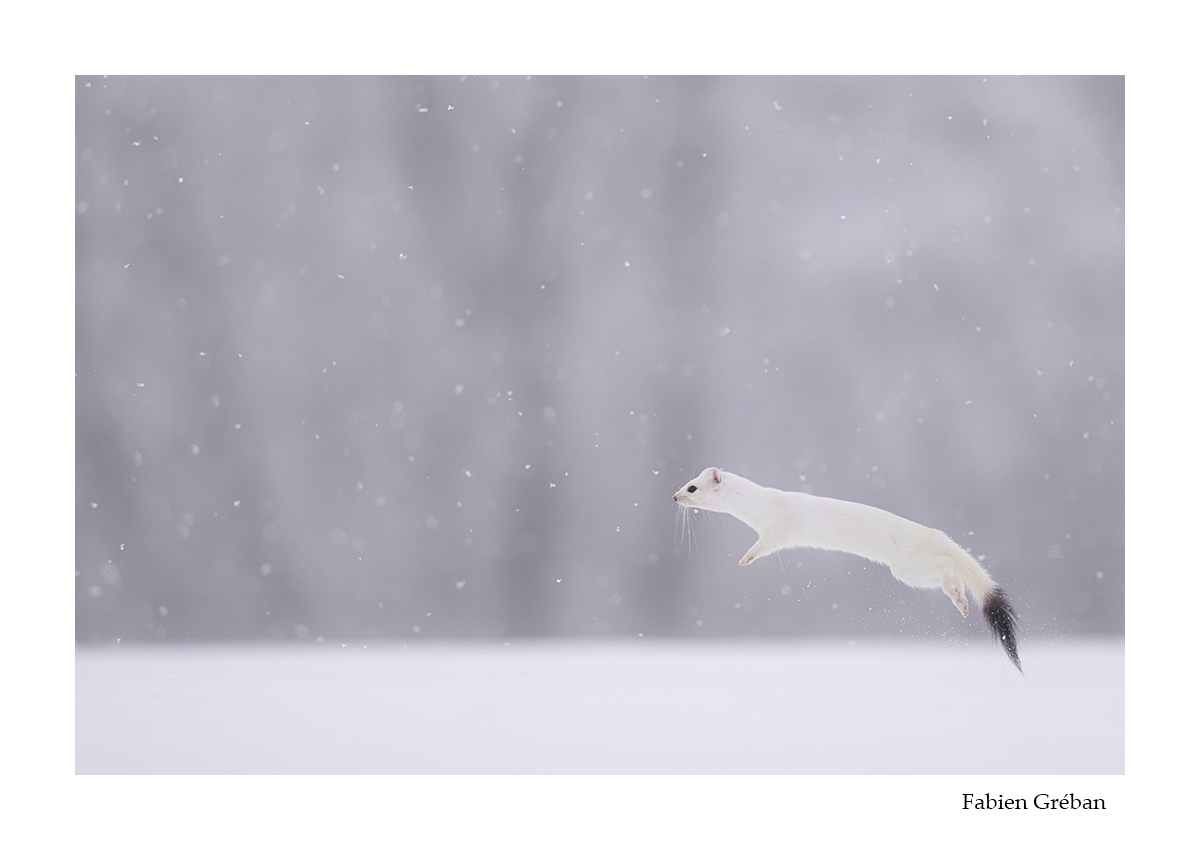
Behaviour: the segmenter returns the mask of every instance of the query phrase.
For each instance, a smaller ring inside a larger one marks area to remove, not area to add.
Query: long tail
[[[1018,670],[1022,670],[1018,653],[1016,633],[1017,627],[1017,618],[1009,597],[991,578],[979,563],[957,544],[952,544],[954,549],[952,557],[956,568],[956,572],[981,608],[983,616],[994,635],[1002,644],[1009,658]]]

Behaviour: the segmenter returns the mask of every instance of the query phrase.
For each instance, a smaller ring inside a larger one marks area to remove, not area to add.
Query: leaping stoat
[[[965,588],[981,607],[984,618],[1018,670],[1022,669],[1016,645],[1016,617],[1009,598],[974,558],[944,533],[871,506],[797,492],[788,492],[761,486],[740,476],[710,467],[676,493],[673,500],[682,506],[731,514],[758,532],[759,538],[739,562],[744,566],[763,556],[785,548],[809,547],[853,553],[887,566],[898,580],[913,587],[940,587],[964,616],[969,615]]]

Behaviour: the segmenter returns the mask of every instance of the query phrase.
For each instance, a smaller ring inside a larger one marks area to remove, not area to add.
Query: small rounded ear
[[[722,479],[720,472],[717,468],[712,468],[712,474],[713,482],[716,484],[720,484]]]

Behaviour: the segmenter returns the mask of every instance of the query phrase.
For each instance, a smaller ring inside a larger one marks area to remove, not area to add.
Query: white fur
[[[762,486],[736,475],[710,467],[674,494],[674,499],[679,505],[731,514],[754,529],[760,536],[739,563],[745,566],[760,557],[785,548],[810,547],[852,553],[887,566],[897,580],[914,587],[941,587],[965,618],[969,612],[964,587],[980,606],[997,586],[975,559],[943,533],[871,506],[797,492],[787,492]]]

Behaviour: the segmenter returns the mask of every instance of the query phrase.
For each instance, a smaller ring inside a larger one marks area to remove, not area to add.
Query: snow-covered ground
[[[243,646],[230,645],[81,648],[76,653],[76,773],[310,773],[851,774],[1122,774],[1125,770],[1124,643],[1118,639],[1023,645],[1024,676],[1014,670],[997,646],[859,640],[695,643],[649,642],[516,642],[504,644]]]

